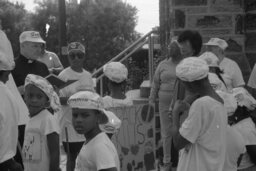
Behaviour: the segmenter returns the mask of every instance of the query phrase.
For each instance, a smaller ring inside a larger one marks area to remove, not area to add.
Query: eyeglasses
[[[80,53],[72,53],[74,54],[69,54],[70,59],[73,60],[76,58],[79,59],[83,59],[84,58],[84,54]]]

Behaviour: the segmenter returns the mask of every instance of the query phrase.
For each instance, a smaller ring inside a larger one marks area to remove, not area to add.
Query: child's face
[[[33,85],[27,85],[25,89],[25,96],[24,98],[27,106],[29,110],[30,116],[32,117],[39,113],[40,111],[48,106],[49,106],[49,100],[45,93],[40,89],[37,87]]]
[[[72,121],[74,129],[80,134],[86,134],[90,132],[98,127],[98,116],[97,118],[98,113],[97,113],[98,111],[91,109],[84,109],[72,108]]]

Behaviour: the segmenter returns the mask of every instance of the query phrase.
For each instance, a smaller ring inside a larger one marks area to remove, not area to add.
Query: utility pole
[[[67,53],[67,48],[66,31],[66,9],[65,0],[58,0],[59,14],[59,45],[60,59],[64,67],[66,67],[70,64],[68,64]]]

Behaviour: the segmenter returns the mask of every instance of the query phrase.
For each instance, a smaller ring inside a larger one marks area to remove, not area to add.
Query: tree
[[[82,0],[80,4],[73,2],[66,4],[67,22],[67,36],[68,42],[75,41],[82,42],[86,47],[86,57],[85,68],[91,71],[103,65],[110,59],[122,51],[132,42],[136,39],[138,34],[134,30],[137,20],[136,16],[137,10],[136,8],[119,0]],[[57,25],[58,15],[58,10],[56,1],[52,0],[44,0],[42,1],[37,1],[38,7],[32,17],[32,26],[37,30],[39,30],[46,39],[48,48],[57,51],[58,37],[58,29]],[[50,28],[48,33],[48,37],[46,37],[45,27],[46,23],[50,24]]]
[[[29,14],[24,8],[24,4],[16,2],[17,3],[12,3],[8,1],[0,1],[0,24],[2,28],[2,30],[4,30],[7,35],[9,39],[12,44],[13,49],[15,57],[16,56],[18,56],[19,52],[19,36],[22,31],[28,29],[26,28],[30,28],[29,18]]]

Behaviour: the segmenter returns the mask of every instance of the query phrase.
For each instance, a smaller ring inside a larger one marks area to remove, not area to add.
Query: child
[[[18,104],[14,96],[7,86],[6,83],[8,80],[10,73],[13,69],[15,65],[13,59],[9,59],[5,53],[4,52],[3,54],[1,49],[0,56],[0,95],[1,99],[0,108],[0,170],[3,171],[12,171],[14,170],[19,171],[23,171],[22,166],[12,159],[16,155],[16,150],[18,138],[18,123],[19,111]]]
[[[89,90],[94,91],[92,77],[90,73],[83,68],[83,64],[85,60],[86,56],[85,51],[85,47],[81,43],[77,42],[73,42],[68,45],[68,57],[70,66],[62,71],[59,75],[60,78],[66,81],[69,80],[79,80],[74,83],[60,90],[60,98],[62,106],[62,111],[59,116],[60,125],[61,129],[61,139],[63,143],[64,149],[67,154],[68,150],[68,145],[70,150],[70,155],[67,161],[67,166],[72,171],[74,170],[76,158],[85,140],[84,136],[77,134],[72,125],[71,108],[66,104],[69,97],[77,92],[81,90]],[[67,128],[68,136],[66,138],[65,128]],[[68,138],[68,143],[67,141]]]
[[[208,75],[209,69],[207,63],[204,61],[195,57],[189,57],[180,62],[176,68],[176,75],[184,85],[186,90],[188,91],[189,96],[186,96],[184,101],[176,100],[172,113],[172,126],[171,130],[175,147],[180,150],[181,149],[180,157],[177,170],[180,171],[222,171],[224,166],[226,147],[227,117],[227,113],[223,104],[224,102],[212,88],[208,80]],[[189,115],[180,127],[180,115],[183,111],[189,109]],[[195,98],[198,94],[200,97]]]
[[[26,126],[24,142],[23,149],[24,160],[23,164],[24,164],[25,171],[55,171],[59,170],[59,128],[58,123],[54,116],[46,109],[51,106],[54,111],[58,111],[60,107],[59,99],[52,86],[47,80],[40,76],[29,74],[25,80],[25,94],[24,98],[30,113],[30,119]]]
[[[107,171],[118,171],[120,170],[118,154],[114,145],[105,133],[100,131],[99,124],[104,124],[108,122],[108,118],[103,111],[103,103],[101,97],[96,93],[89,91],[81,91],[69,97],[68,103],[72,109],[72,122],[75,130],[80,134],[85,135],[86,141],[81,150],[77,158],[76,162],[76,166],[75,171],[100,171],[102,170]]]
[[[132,99],[128,98],[125,94],[125,91],[124,91],[126,84],[126,80],[128,76],[128,71],[127,69],[122,63],[118,62],[111,62],[103,66],[103,71],[105,75],[108,79],[108,88],[110,92],[110,96],[107,96],[103,97],[104,107],[107,109],[111,107],[127,106],[131,106],[133,104]]]

